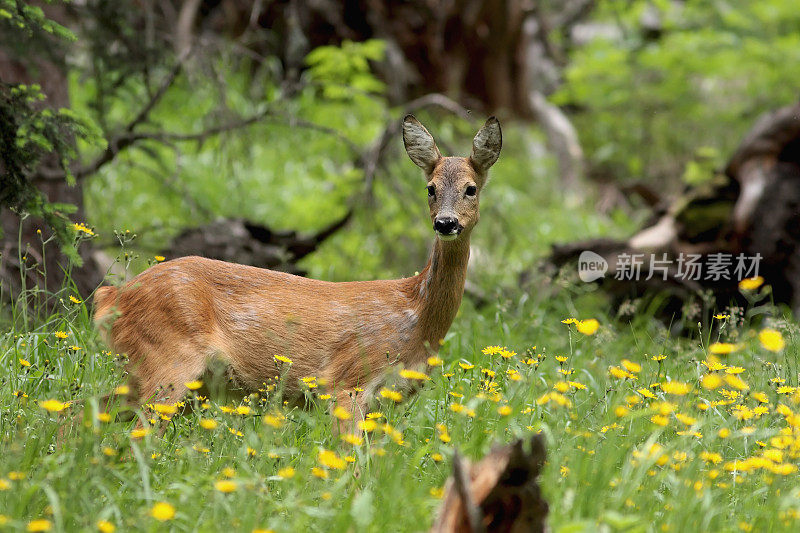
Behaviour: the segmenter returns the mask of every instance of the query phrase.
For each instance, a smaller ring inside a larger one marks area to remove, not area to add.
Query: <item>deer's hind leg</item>
[[[189,390],[187,383],[197,380],[203,375],[206,369],[206,359],[203,348],[190,345],[188,343],[168,353],[154,349],[149,350],[145,357],[131,357],[127,366],[129,394],[126,402],[128,406],[135,407],[149,406],[149,410],[154,411],[156,420],[163,417],[169,418],[182,412],[182,407],[176,405],[187,397]],[[167,425],[162,424],[159,432],[163,435]],[[138,419],[137,427],[143,427],[142,417]]]

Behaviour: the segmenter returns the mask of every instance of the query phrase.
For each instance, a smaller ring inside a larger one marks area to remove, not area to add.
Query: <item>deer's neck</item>
[[[436,240],[428,263],[422,272],[415,278],[415,298],[417,303],[421,340],[429,345],[433,351],[438,350],[440,340],[442,340],[452,324],[460,305],[464,289],[470,251],[469,234],[462,234],[458,239],[451,241]]]

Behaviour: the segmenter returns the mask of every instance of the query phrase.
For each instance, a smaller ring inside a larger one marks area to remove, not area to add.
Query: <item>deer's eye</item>
[[[429,197],[435,197],[436,189],[435,185],[428,185],[427,188],[427,192]]]
[[[468,196],[472,197],[476,195],[477,191],[477,187],[473,185],[471,185],[466,188],[466,196]]]

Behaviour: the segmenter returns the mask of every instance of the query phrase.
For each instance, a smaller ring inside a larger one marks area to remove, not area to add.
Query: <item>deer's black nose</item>
[[[434,222],[434,229],[439,233],[445,235],[456,233],[458,229],[458,220],[453,217],[437,217]]]

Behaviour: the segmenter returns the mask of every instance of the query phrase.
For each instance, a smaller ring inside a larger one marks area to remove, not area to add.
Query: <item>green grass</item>
[[[328,402],[309,391],[307,408],[289,408],[272,394],[251,398],[249,414],[224,413],[214,401],[172,421],[162,438],[155,431],[143,438],[131,438],[131,424],[99,422],[76,429],[58,449],[54,437],[67,417],[40,407],[40,400],[94,399],[122,382],[121,370],[93,331],[85,304],[70,302],[68,290],[58,295],[56,313],[26,328],[17,315],[0,336],[0,409],[0,520],[8,531],[25,530],[33,519],[47,519],[56,531],[95,530],[98,520],[107,520],[120,530],[241,531],[263,528],[277,531],[421,531],[430,527],[455,448],[476,459],[494,444],[542,431],[548,443],[548,462],[541,480],[554,531],[607,531],[795,530],[800,512],[800,490],[796,486],[800,418],[795,418],[799,397],[769,380],[786,379],[785,386],[797,386],[797,329],[767,305],[720,320],[689,338],[671,338],[664,327],[648,316],[637,316],[631,324],[612,323],[581,291],[565,289],[554,296],[527,296],[499,301],[479,311],[465,303],[440,352],[444,365],[435,367],[420,392],[400,403],[376,398],[372,411],[383,413],[377,428],[356,447],[332,436]],[[722,364],[745,369],[738,375],[750,388],[738,390],[720,369],[723,385],[713,391],[702,387],[711,341],[730,340],[742,346],[722,359]],[[782,331],[787,346],[775,353],[762,346],[756,334],[765,322]],[[577,318],[598,317],[600,328],[586,336],[561,320],[577,314]],[[634,379],[613,377],[608,370],[626,359],[641,366]],[[166,502],[175,508],[175,517],[163,524],[150,515],[156,502]],[[322,466],[320,450],[331,450],[346,461],[343,469]],[[686,395],[667,394],[658,384],[670,381],[688,384]],[[481,353],[493,344],[517,353],[509,358]],[[234,492],[222,493],[214,484],[225,478],[235,482]],[[564,382],[576,382],[561,395],[551,395]],[[278,417],[280,428],[265,423],[265,413]],[[216,429],[201,428],[200,419],[217,421]],[[295,475],[283,478],[277,473],[289,466]],[[312,475],[314,467],[326,472],[327,480]],[[512,414],[501,415],[498,408],[508,405]],[[635,390],[650,389],[653,400]]]

